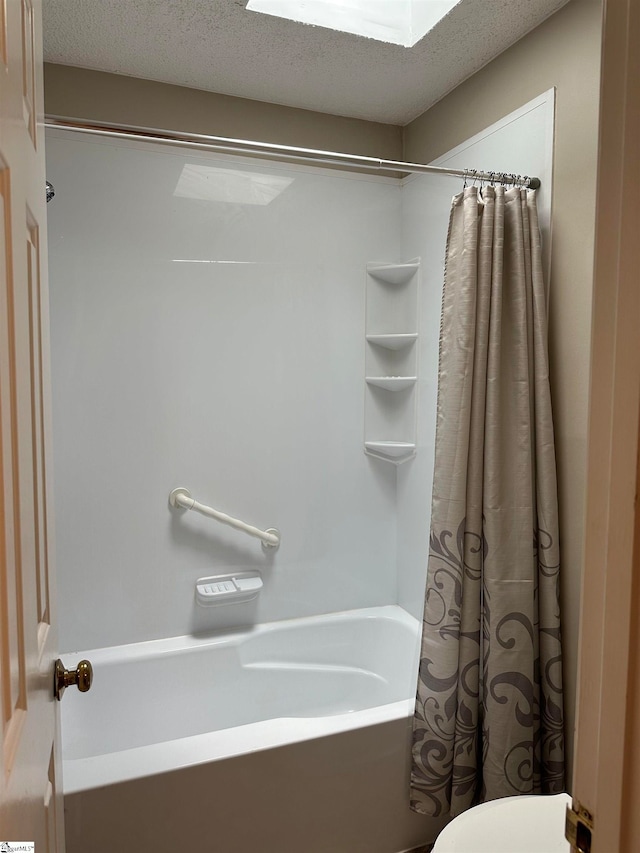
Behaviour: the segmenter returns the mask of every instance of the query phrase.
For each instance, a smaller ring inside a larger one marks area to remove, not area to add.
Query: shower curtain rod
[[[177,145],[199,150],[212,150],[229,153],[265,156],[281,159],[302,161],[307,163],[336,165],[364,169],[406,173],[447,175],[475,181],[537,189],[541,184],[539,178],[499,172],[486,172],[473,169],[451,169],[415,163],[268,143],[199,134],[185,133],[131,126],[119,126],[109,123],[88,123],[57,116],[45,116],[44,124],[46,128],[69,130],[93,135],[145,141],[163,144]]]

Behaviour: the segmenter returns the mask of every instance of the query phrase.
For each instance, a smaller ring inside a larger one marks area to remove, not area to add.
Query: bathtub
[[[258,625],[250,630],[204,638],[180,637],[64,655],[67,666],[87,656],[94,666],[94,683],[89,694],[67,691],[62,709],[63,782],[68,853],[188,851],[192,853],[395,853],[432,841],[443,823],[410,812],[407,805],[411,720],[420,624],[396,605]]]

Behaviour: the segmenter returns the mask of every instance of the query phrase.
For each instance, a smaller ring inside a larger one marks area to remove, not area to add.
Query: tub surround
[[[428,544],[443,251],[450,198],[460,184],[448,177],[423,175],[401,180],[163,148],[141,143],[115,143],[52,130],[47,137],[48,169],[58,189],[49,224],[57,554],[60,566],[61,648],[97,648],[397,602],[417,618],[421,616]],[[545,105],[534,104],[489,130],[457,158],[542,175],[541,203],[551,192]],[[187,483],[195,494],[264,530],[271,524],[283,533],[277,552],[265,554],[252,540],[200,516],[170,509],[166,496],[178,483]],[[258,597],[230,608],[197,606],[194,590],[197,579],[248,571],[259,573],[264,585]],[[393,303],[397,327],[376,326],[365,299],[376,265],[401,269],[411,259],[422,258]],[[386,459],[365,455],[390,441],[409,459],[398,468]],[[400,376],[412,384],[398,391],[374,384]],[[381,333],[400,337],[398,350],[380,344]],[[137,499],[122,501],[122,482]],[[91,494],[91,500],[78,504],[77,494]]]
[[[371,177],[135,143],[121,143],[55,132],[47,133],[48,173],[58,192],[49,214],[55,487],[60,601],[61,649],[99,648],[396,602],[395,468],[365,456],[363,447],[365,268],[370,259],[398,259],[401,194],[399,179]],[[258,572],[264,584],[257,598],[228,607],[199,607],[194,593],[197,579],[243,572]],[[196,513],[170,507],[168,494],[184,483],[200,501],[264,530],[273,526],[281,531],[281,547],[264,552],[258,541]]]

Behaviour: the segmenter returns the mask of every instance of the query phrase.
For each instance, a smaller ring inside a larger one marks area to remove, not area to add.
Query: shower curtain
[[[553,793],[564,790],[563,708],[559,600],[559,557],[556,471],[548,369],[546,303],[535,192],[518,189],[468,187],[453,199],[448,235],[441,325],[435,463],[428,572],[415,714],[411,780],[411,808],[427,815],[457,814],[478,802],[516,794]]]

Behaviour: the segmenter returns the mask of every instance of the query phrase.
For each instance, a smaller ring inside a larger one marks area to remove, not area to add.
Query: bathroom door
[[[574,810],[578,803],[593,815],[592,853],[629,852],[639,850],[640,820],[640,573],[640,162],[640,4],[635,0],[608,0],[605,6],[603,44],[594,291],[585,550],[582,602],[576,744],[573,786]]]
[[[46,262],[46,221],[42,70],[42,36],[40,0],[1,0],[0,5],[0,734],[0,841],[34,842],[38,853],[64,853],[59,762],[58,709],[52,693],[56,641],[55,620],[52,610],[53,588],[49,405],[48,314]]]

